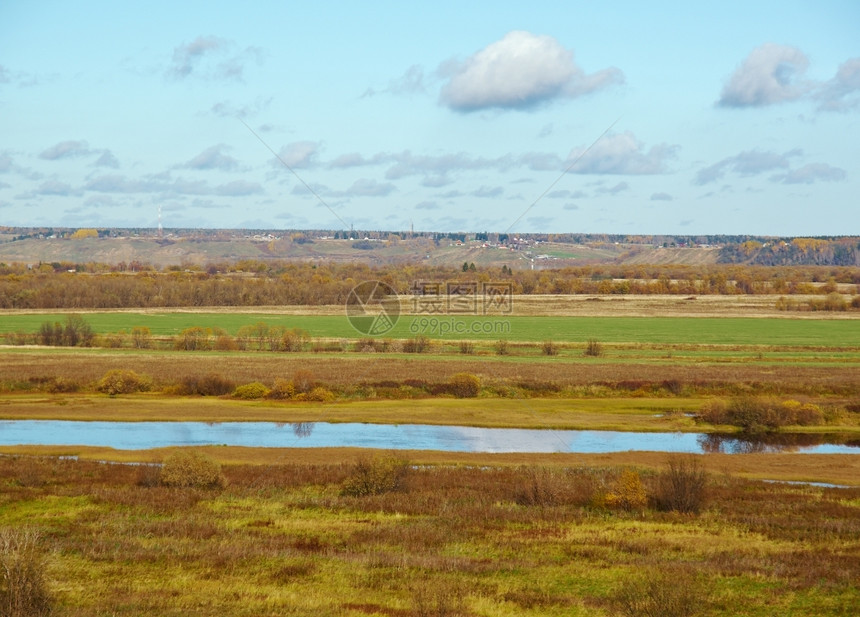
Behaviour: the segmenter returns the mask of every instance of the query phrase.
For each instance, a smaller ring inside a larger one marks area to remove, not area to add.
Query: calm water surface
[[[88,422],[66,421],[0,421],[0,445],[74,445],[107,447],[130,450],[177,446],[219,445],[257,447],[348,447],[497,453],[514,452],[534,452],[606,453],[634,450],[695,453],[710,452],[743,453],[747,452],[788,451],[811,453],[860,453],[859,443],[822,443],[827,436],[783,435],[771,440],[741,436],[709,435],[690,433],[633,433],[629,432],[486,428],[403,424],[390,425],[351,423],[191,422]]]

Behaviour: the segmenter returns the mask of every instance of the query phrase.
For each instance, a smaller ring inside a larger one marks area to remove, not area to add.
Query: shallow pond
[[[178,446],[225,445],[232,446],[290,448],[348,447],[496,453],[515,452],[534,452],[606,453],[636,450],[647,451],[703,453],[716,452],[737,453],[779,451],[791,451],[809,453],[860,453],[860,443],[840,441],[836,436],[781,434],[775,437],[676,433],[636,433],[630,432],[484,428],[453,426],[364,424],[360,423],[182,422],[95,422],[26,420],[22,421],[0,421],[0,445],[71,445],[107,447],[131,450]]]

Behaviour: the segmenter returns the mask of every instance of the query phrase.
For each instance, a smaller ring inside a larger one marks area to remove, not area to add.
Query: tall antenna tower
[[[162,208],[160,204],[159,203],[158,210],[158,237],[161,238],[163,234],[162,221]]]

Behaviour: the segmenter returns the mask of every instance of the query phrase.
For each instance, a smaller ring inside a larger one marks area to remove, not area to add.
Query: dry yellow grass
[[[795,482],[821,482],[847,486],[860,486],[860,455],[775,453],[757,454],[710,454],[697,456],[707,471],[714,474],[729,474],[743,478]],[[658,470],[663,468],[669,455],[665,453],[639,451],[597,454],[535,453],[524,454],[508,453],[497,454],[402,450],[397,452],[415,465],[480,465],[501,466],[541,465],[608,467],[634,466],[646,469]],[[224,465],[250,464],[255,465],[307,464],[311,465],[351,463],[368,454],[368,450],[357,448],[257,448],[206,446],[197,449]],[[83,459],[122,462],[161,462],[177,448],[164,448],[139,451],[117,450],[108,448],[73,446],[0,446],[0,453],[8,454],[50,456],[75,456]]]

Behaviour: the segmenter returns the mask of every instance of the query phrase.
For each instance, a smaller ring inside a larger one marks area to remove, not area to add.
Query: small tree
[[[137,326],[132,329],[131,334],[132,346],[137,349],[148,349],[151,345],[151,333],[149,328],[145,326]]]
[[[70,347],[78,346],[87,347],[91,346],[94,334],[90,325],[79,315],[68,315],[63,333],[63,344]]]

